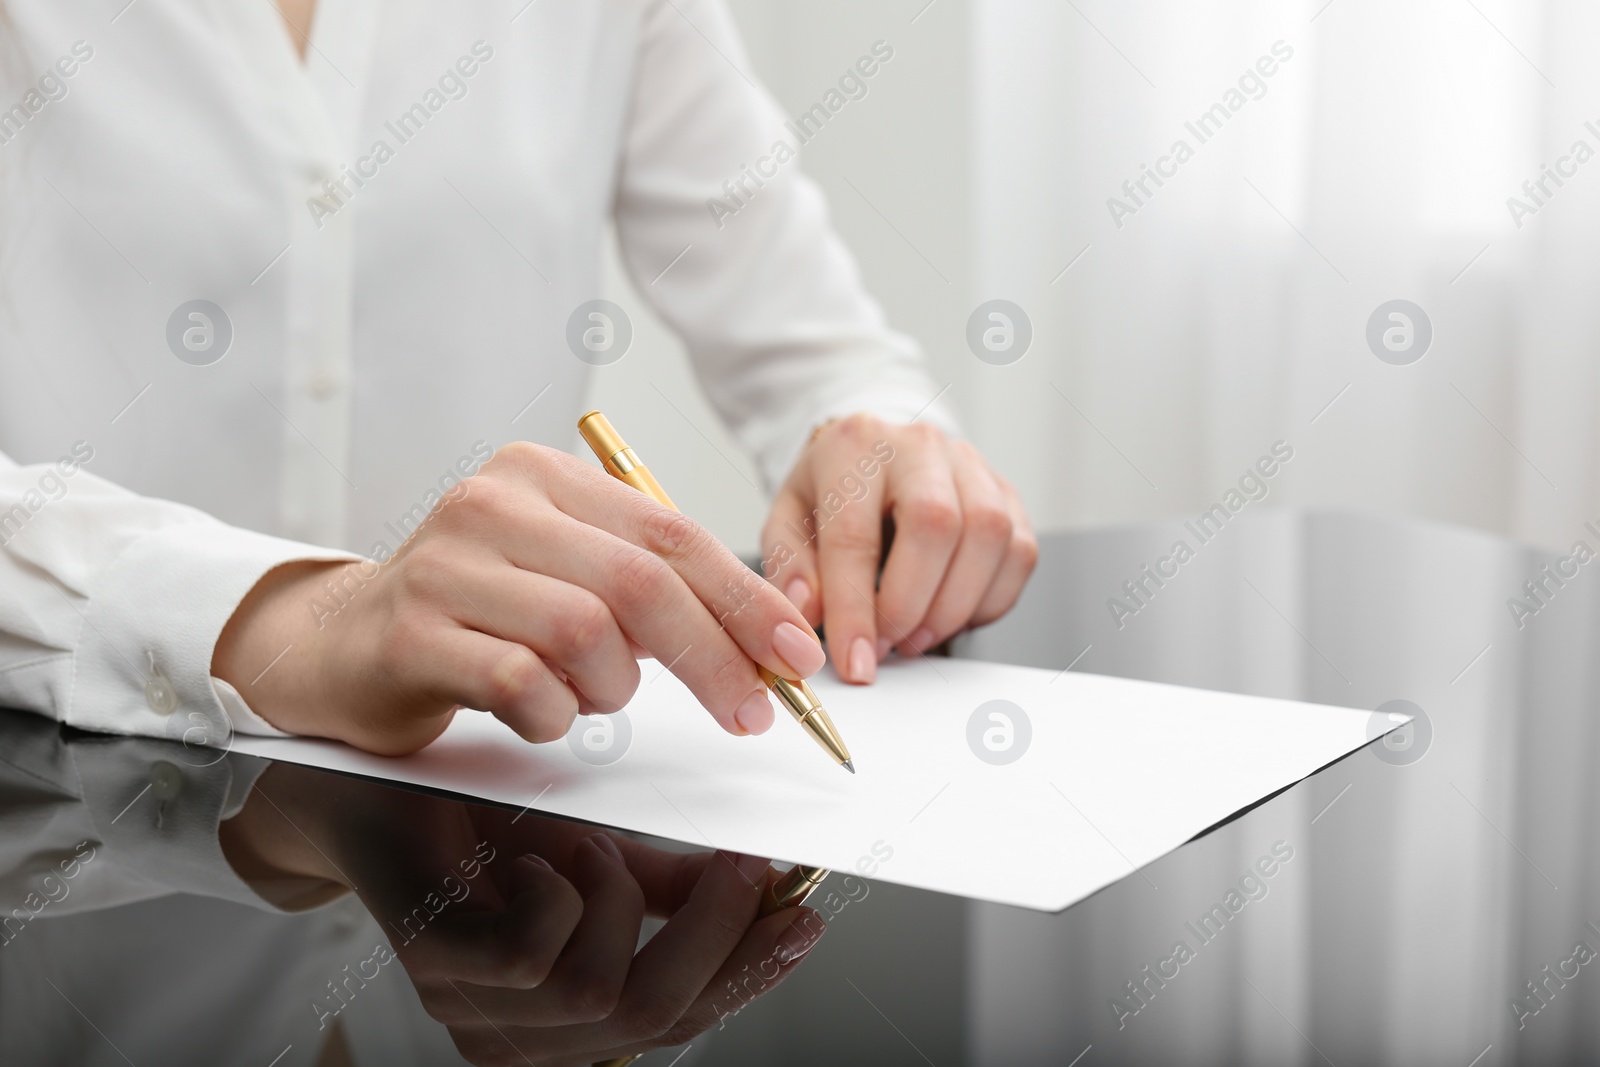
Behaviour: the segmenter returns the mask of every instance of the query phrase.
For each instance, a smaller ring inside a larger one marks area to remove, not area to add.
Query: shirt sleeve
[[[889,328],[879,305],[865,292],[857,265],[833,229],[820,188],[801,173],[793,156],[802,139],[850,105],[844,88],[826,92],[801,126],[790,126],[770,95],[754,82],[733,22],[721,0],[677,0],[650,5],[645,12],[629,123],[625,133],[615,213],[624,263],[640,292],[684,339],[712,405],[758,461],[770,488],[782,482],[812,427],[835,416],[865,411],[895,422],[921,418],[954,433],[957,428],[914,342]],[[882,78],[881,65],[892,60],[893,48],[880,41],[864,66]],[[856,67],[848,89],[863,94],[871,79]]]
[[[263,910],[280,911],[257,895],[233,870],[219,846],[218,824],[238,813],[269,762],[143,739],[78,736],[69,741],[55,725],[11,712],[0,712],[0,825],[0,893],[8,910],[0,913],[0,948],[24,933],[32,921],[119,906],[180,892],[230,900]]]
[[[281,735],[232,694],[225,706],[210,673],[212,653],[221,631],[244,596],[264,574],[282,563],[304,559],[347,560],[360,557],[231,527],[189,506],[138,496],[88,472],[93,450],[80,442],[73,454],[49,464],[20,466],[0,453],[0,705],[33,711],[88,730],[218,744],[229,732]]]

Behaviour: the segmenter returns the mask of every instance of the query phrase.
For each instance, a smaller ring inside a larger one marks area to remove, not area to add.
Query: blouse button
[[[182,776],[174,765],[165,761],[157,761],[152,765],[149,777],[152,792],[160,802],[164,803],[177,797],[182,787]]]
[[[164,674],[158,670],[152,670],[144,689],[148,707],[159,715],[169,715],[178,707],[178,699],[172,684]]]

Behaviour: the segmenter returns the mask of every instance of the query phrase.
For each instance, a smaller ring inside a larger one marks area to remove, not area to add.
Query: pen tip
[[[847,759],[840,765],[845,769],[851,773],[852,775],[856,773],[853,764],[853,760]]]

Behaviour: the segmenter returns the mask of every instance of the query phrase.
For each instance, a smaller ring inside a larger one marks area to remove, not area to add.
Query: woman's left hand
[[[827,423],[816,432],[779,493],[763,532],[763,571],[823,634],[837,671],[845,680],[865,685],[875,680],[877,663],[894,647],[909,655],[923,652],[962,630],[992,621],[1013,607],[1038,558],[1037,542],[1016,490],[966,441],[952,440],[931,424],[890,424],[869,416],[858,415]],[[893,541],[886,560],[882,557],[886,520],[893,520]]]

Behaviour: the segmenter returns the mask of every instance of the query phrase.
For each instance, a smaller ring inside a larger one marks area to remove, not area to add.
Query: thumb
[[[812,509],[792,486],[785,486],[778,495],[762,533],[762,574],[792,602],[814,629],[821,625],[823,617],[817,566],[815,520]]]

